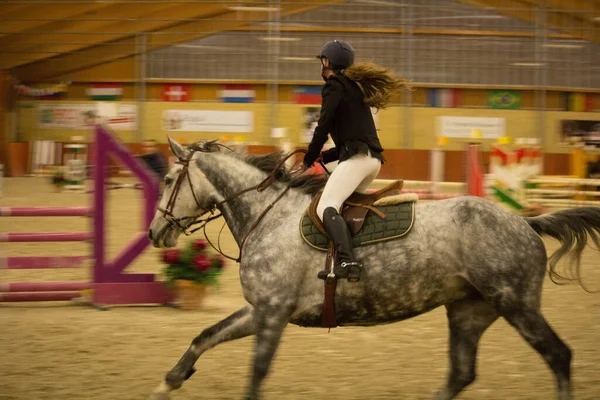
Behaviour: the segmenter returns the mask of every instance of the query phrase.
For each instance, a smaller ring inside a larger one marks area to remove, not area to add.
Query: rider
[[[371,182],[376,178],[385,159],[382,155],[383,149],[378,138],[371,107],[378,109],[386,107],[392,97],[408,86],[406,80],[394,76],[386,69],[370,62],[354,64],[354,48],[348,43],[341,40],[334,40],[326,43],[317,57],[321,62],[321,75],[325,82],[322,92],[322,103],[320,118],[302,165],[303,170],[310,169],[320,154],[325,164],[339,159],[339,163],[329,178],[324,189],[317,208],[317,212],[328,234],[333,241],[339,261],[334,268],[334,273],[339,277],[354,282],[359,281],[362,265],[355,257],[349,228],[339,213],[344,201],[354,192],[365,192]],[[336,147],[320,153],[330,133]]]

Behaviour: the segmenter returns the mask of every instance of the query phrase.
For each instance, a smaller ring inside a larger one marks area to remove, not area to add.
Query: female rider
[[[378,109],[386,107],[392,97],[408,86],[406,80],[394,76],[386,69],[370,62],[354,64],[354,49],[349,43],[339,40],[334,40],[326,43],[317,57],[321,62],[321,75],[325,82],[322,92],[322,104],[319,121],[303,161],[302,170],[310,169],[320,154],[325,164],[339,159],[339,163],[329,178],[324,189],[317,208],[317,212],[329,237],[333,240],[339,261],[334,268],[335,275],[353,282],[359,281],[362,265],[355,257],[349,228],[339,214],[344,201],[355,191],[364,193],[372,181],[376,178],[385,159],[382,155],[383,149],[379,140],[370,107]],[[336,147],[320,153],[330,133]]]

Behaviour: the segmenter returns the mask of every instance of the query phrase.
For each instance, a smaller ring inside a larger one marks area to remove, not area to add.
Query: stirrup
[[[337,277],[347,279],[348,282],[359,282],[361,275],[362,264],[358,262],[342,262],[334,266],[334,272]]]
[[[330,278],[339,279],[337,278],[346,279],[350,282],[359,282],[361,275],[362,264],[357,262],[343,262],[333,268],[333,276],[331,275],[332,271],[328,270],[323,270],[319,271],[317,277],[321,280],[326,280]]]

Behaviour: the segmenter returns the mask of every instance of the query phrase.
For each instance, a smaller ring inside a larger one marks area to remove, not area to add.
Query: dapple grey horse
[[[485,330],[500,317],[505,318],[544,359],[555,375],[559,400],[571,399],[571,352],[547,323],[540,311],[542,287],[548,261],[553,279],[579,280],[579,259],[590,238],[599,248],[600,228],[600,208],[569,209],[531,218],[517,216],[482,198],[467,196],[417,205],[413,230],[402,238],[357,248],[356,253],[365,266],[359,283],[338,282],[336,296],[336,316],[340,326],[370,326],[401,321],[443,306],[447,309],[450,333],[450,369],[447,382],[436,395],[437,400],[453,399],[475,379],[478,342]],[[309,327],[320,327],[323,301],[323,282],[317,279],[317,272],[325,267],[326,254],[308,246],[299,235],[299,222],[313,195],[324,187],[324,178],[290,174],[280,163],[283,159],[282,153],[244,157],[206,142],[185,147],[169,139],[172,150],[179,160],[166,176],[163,197],[149,231],[149,238],[155,247],[175,247],[182,231],[200,215],[217,206],[242,251],[239,272],[245,300],[250,304],[213,326],[202,331],[152,395],[152,399],[169,399],[169,393],[181,387],[194,371],[194,364],[204,352],[221,343],[252,335],[256,336],[253,373],[245,399],[260,399],[261,385],[267,374],[284,329],[288,323]],[[558,239],[563,244],[549,260],[542,239],[544,235]],[[558,274],[557,261],[565,255],[572,256],[572,274]],[[262,190],[253,190],[274,168],[278,168],[276,179]],[[287,188],[287,191],[257,225],[256,220]]]

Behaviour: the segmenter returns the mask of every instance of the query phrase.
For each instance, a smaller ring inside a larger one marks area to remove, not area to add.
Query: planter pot
[[[195,282],[186,280],[177,280],[175,284],[177,295],[177,301],[180,308],[184,310],[198,310],[202,308],[206,291],[206,285],[199,284]]]

